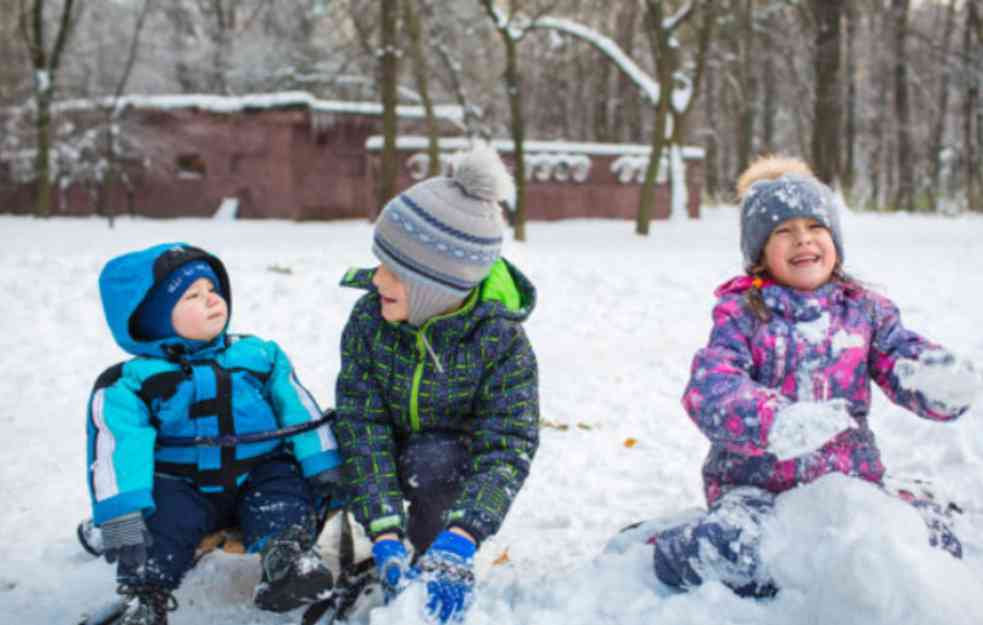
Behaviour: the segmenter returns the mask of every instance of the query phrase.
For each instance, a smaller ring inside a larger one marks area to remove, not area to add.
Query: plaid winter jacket
[[[952,358],[944,350],[903,326],[897,307],[889,299],[852,285],[829,283],[812,292],[798,291],[775,284],[766,284],[761,292],[772,319],[760,322],[744,302],[752,279],[741,276],[721,286],[716,293],[720,297],[713,311],[713,326],[708,345],[696,353],[682,402],[690,417],[712,443],[703,467],[705,495],[710,504],[734,486],[752,485],[778,493],[836,471],[878,483],[886,472],[867,418],[871,400],[871,380],[877,384],[890,400],[922,417],[940,421],[952,420],[966,411],[966,406],[948,406],[923,392],[908,389],[900,382],[898,363],[915,361],[930,352],[941,358]],[[782,461],[766,450],[774,415],[795,401],[823,401],[843,398],[857,427],[846,429],[814,452]]]
[[[373,270],[350,270],[341,285],[370,290],[355,305],[342,335],[340,373],[337,380],[335,431],[344,461],[344,474],[349,485],[353,512],[371,537],[390,532],[405,533],[406,522],[396,463],[397,442],[422,431],[461,432],[471,454],[461,494],[447,513],[446,523],[467,530],[479,543],[497,531],[525,479],[538,445],[538,370],[535,355],[521,324],[535,308],[535,289],[524,275],[504,260],[497,261],[489,275],[458,311],[426,321],[419,329],[408,324],[387,322],[381,315],[379,296],[371,282]]]

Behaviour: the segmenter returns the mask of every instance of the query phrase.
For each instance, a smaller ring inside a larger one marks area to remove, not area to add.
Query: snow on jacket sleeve
[[[942,397],[942,389],[920,388],[904,384],[902,372],[927,362],[950,363],[953,359],[951,355],[937,345],[904,327],[898,308],[887,298],[869,293],[874,327],[868,365],[871,377],[892,402],[909,410],[924,418],[943,421],[955,419],[967,410],[968,406],[948,407]]]
[[[475,399],[475,424],[470,445],[469,471],[462,485],[462,493],[447,514],[448,523],[465,529],[480,543],[499,529],[514,499],[526,478],[539,441],[538,371],[537,360],[525,332],[518,323],[503,321],[491,325],[491,332],[482,339],[487,341],[493,362],[486,370]]]
[[[111,368],[100,377],[90,397],[88,409],[87,438],[88,480],[95,525],[125,514],[141,511],[148,515],[156,509],[152,494],[156,429],[151,425],[148,407],[137,393],[142,382],[133,374],[128,363]]]
[[[713,326],[708,345],[697,352],[692,363],[691,376],[683,397],[683,405],[690,417],[713,444],[721,445],[734,452],[749,455],[760,455],[766,452],[768,433],[776,413],[792,402],[777,390],[757,383],[751,376],[753,364],[750,341],[755,322],[737,295],[721,298],[713,311]]]
[[[273,365],[268,385],[268,392],[281,426],[292,426],[319,420],[322,416],[322,412],[311,394],[299,381],[288,358],[275,342],[270,341],[265,344],[272,357]],[[300,461],[304,477],[309,477],[326,470],[338,467],[341,463],[335,438],[329,425],[324,425],[316,429],[293,436],[289,439],[292,443],[294,456]]]
[[[343,473],[351,500],[351,509],[356,519],[372,538],[387,532],[405,533],[405,516],[403,510],[403,498],[398,479],[394,433],[381,392],[372,376],[369,362],[370,350],[365,328],[370,325],[368,308],[372,302],[364,296],[357,304],[343,332],[341,343],[341,368],[336,385],[336,412],[335,430],[343,457]]]

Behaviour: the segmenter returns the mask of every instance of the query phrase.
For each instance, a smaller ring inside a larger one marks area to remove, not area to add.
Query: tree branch
[[[124,69],[116,88],[114,95],[114,111],[116,102],[121,96],[131,73],[136,60],[140,36],[147,16],[156,0],[144,0],[143,6],[136,20],[133,38],[130,43],[128,54]]]
[[[53,49],[51,55],[51,70],[54,71],[58,69],[63,51],[74,25],[77,21],[78,15],[73,17],[72,12],[74,0],[64,0],[58,35]]]

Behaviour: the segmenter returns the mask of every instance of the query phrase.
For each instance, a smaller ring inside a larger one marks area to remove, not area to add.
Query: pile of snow
[[[651,571],[651,548],[635,544],[604,551],[617,530],[635,521],[666,517],[704,505],[699,470],[708,445],[679,404],[694,352],[707,342],[714,287],[738,272],[741,263],[734,207],[705,210],[704,219],[654,222],[650,238],[636,237],[631,221],[577,221],[528,224],[529,244],[507,243],[505,252],[538,286],[540,303],[526,326],[540,363],[542,442],[528,479],[500,533],[485,543],[476,560],[479,591],[468,623],[542,625],[752,624],[827,623],[971,625],[983,620],[983,421],[979,407],[951,425],[921,420],[876,394],[870,418],[888,468],[895,476],[928,479],[935,496],[961,506],[953,521],[967,553],[962,563],[926,546],[926,530],[913,510],[864,483],[833,476],[781,498],[767,545],[767,565],[785,589],[774,600],[742,600],[717,583],[680,595],[658,584]],[[117,219],[113,230],[99,219],[36,219],[0,216],[0,320],[4,367],[0,382],[0,502],[0,611],[10,623],[70,623],[114,593],[114,568],[85,554],[74,539],[75,524],[90,513],[85,481],[84,405],[97,374],[126,357],[113,342],[101,316],[96,277],[112,255],[164,241],[187,241],[219,254],[230,269],[233,298],[232,329],[277,340],[322,406],[332,406],[341,329],[359,292],[336,287],[348,267],[372,265],[370,224],[359,222],[305,223],[254,221]],[[896,301],[907,325],[983,367],[979,311],[983,298],[983,220],[846,214],[847,269]],[[176,594],[182,607],[170,616],[172,625],[300,623],[300,613],[265,614],[251,607],[252,590],[260,575],[256,557],[215,553],[203,559]],[[409,594],[389,609],[373,611],[365,620],[377,625],[413,623],[418,605]]]

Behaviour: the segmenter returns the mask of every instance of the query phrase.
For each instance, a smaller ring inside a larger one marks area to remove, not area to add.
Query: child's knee
[[[404,491],[410,499],[420,498],[425,499],[440,498],[442,494],[458,489],[462,476],[462,470],[468,458],[467,449],[458,435],[450,435],[439,433],[423,433],[409,438],[402,447],[399,459],[399,470],[401,485]]]

